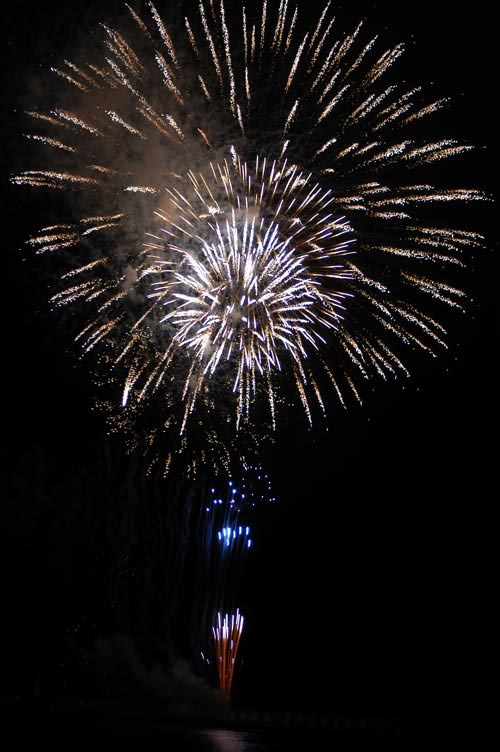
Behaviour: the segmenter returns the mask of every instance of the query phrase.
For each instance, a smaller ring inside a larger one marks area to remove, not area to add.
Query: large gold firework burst
[[[274,423],[277,390],[288,378],[312,423],[312,400],[324,408],[319,372],[343,400],[346,390],[358,395],[356,377],[406,372],[403,344],[431,351],[444,344],[444,328],[435,316],[429,299],[460,308],[464,293],[448,281],[446,268],[462,264],[462,252],[482,242],[479,234],[423,219],[427,206],[482,199],[480,192],[466,188],[447,189],[411,175],[413,170],[471,149],[450,139],[420,140],[413,134],[418,122],[440,109],[444,100],[422,103],[420,90],[389,80],[389,71],[402,52],[401,44],[380,53],[376,39],[363,36],[362,23],[350,35],[338,35],[328,6],[307,30],[286,2],[264,2],[254,20],[244,10],[227,13],[223,0],[212,0],[190,18],[169,28],[151,2],[143,19],[128,5],[123,32],[104,24],[102,38],[86,63],[65,62],[55,72],[68,105],[28,112],[37,127],[28,137],[38,152],[39,168],[18,173],[14,183],[59,191],[72,211],[68,219],[43,228],[28,241],[40,253],[60,255],[62,285],[52,298],[55,305],[77,305],[85,323],[77,337],[85,352],[97,351],[95,373],[121,385],[121,398],[111,397],[120,426],[132,422],[154,404],[152,436],[172,429],[185,450],[189,423],[197,433],[214,432],[215,416],[238,427],[251,418],[253,403],[264,394]]]

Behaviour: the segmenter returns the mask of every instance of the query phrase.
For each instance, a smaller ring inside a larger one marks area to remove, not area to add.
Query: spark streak
[[[236,614],[225,614],[223,618],[220,612],[217,615],[217,625],[213,627],[213,633],[215,645],[215,649],[220,688],[227,697],[230,697],[236,658],[243,629],[244,623],[244,618],[237,609]]]

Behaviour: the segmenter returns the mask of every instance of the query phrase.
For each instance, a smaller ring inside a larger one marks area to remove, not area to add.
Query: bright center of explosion
[[[307,326],[312,320],[307,311],[315,302],[318,283],[310,280],[302,258],[296,255],[288,240],[280,240],[279,224],[272,223],[267,226],[264,219],[243,215],[237,218],[234,213],[209,223],[203,228],[208,236],[214,236],[215,241],[203,240],[197,250],[178,249],[180,262],[172,280],[156,284],[161,289],[168,286],[169,294],[163,302],[168,312],[162,321],[174,323],[176,340],[206,362],[205,370],[213,373],[221,358],[229,361],[234,347],[242,355],[241,366],[251,368],[253,362],[262,373],[263,368],[279,366],[278,353],[280,349],[297,349],[299,341],[296,335],[299,329],[308,337]],[[335,312],[330,313],[333,322],[336,316]]]
[[[342,280],[348,276],[342,260],[353,240],[350,228],[344,218],[335,218],[329,207],[334,197],[291,165],[257,160],[251,166],[235,157],[231,163],[211,165],[211,173],[205,176],[189,173],[182,190],[167,190],[169,207],[157,213],[163,225],[154,243],[149,243],[154,271],[152,297],[164,310],[159,323],[165,330],[167,349],[182,348],[196,362],[200,379],[209,378],[226,363],[232,372],[233,390],[241,390],[243,382],[276,369],[281,370],[283,356],[290,356],[299,369],[308,351],[325,341],[325,330],[335,328],[341,318],[343,307]]]

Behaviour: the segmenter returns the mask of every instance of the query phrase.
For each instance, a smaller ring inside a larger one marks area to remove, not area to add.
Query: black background
[[[487,247],[473,256],[465,287],[471,299],[466,313],[451,320],[449,350],[436,359],[416,358],[411,379],[392,384],[373,383],[366,391],[363,407],[332,411],[325,425],[309,433],[300,423],[263,454],[279,502],[261,519],[254,557],[243,665],[235,687],[235,699],[243,705],[385,714],[400,710],[417,679],[425,697],[448,698],[463,669],[464,614],[478,609],[477,583],[487,562],[483,546],[495,477],[496,330],[494,323],[496,298],[494,209],[471,212],[479,229],[487,234]],[[76,508],[64,497],[97,471],[105,428],[92,406],[92,393],[84,369],[74,357],[52,313],[22,243],[40,215],[21,190],[3,182],[2,244],[4,256],[3,371],[3,430],[8,494],[4,500],[3,624],[8,630],[5,643],[4,697],[17,697],[45,691],[43,673],[52,676],[67,630],[85,622],[85,639],[99,635],[100,606],[92,596],[99,572],[88,572],[81,523],[99,526],[100,514]],[[386,41],[411,42],[401,69],[411,82],[434,82],[433,90],[454,100],[448,111],[437,119],[444,134],[478,145],[476,154],[462,160],[466,183],[494,192],[494,19],[486,4],[464,11],[456,3],[423,1],[418,3],[354,2],[339,10],[340,28],[350,29],[359,16]],[[11,115],[30,67],[53,64],[67,44],[70,24],[84,25],[97,9],[121,7],[119,3],[87,2],[84,19],[79,4],[57,0],[32,6],[22,1],[11,5],[2,30],[5,80],[3,110],[6,180],[16,158],[16,119]],[[416,670],[414,658],[426,671]]]

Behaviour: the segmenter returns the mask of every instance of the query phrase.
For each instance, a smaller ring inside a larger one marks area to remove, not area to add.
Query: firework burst
[[[220,370],[233,371],[233,389],[237,394],[237,427],[243,413],[248,417],[259,377],[266,377],[269,401],[274,419],[273,372],[281,370],[282,356],[291,361],[297,387],[305,406],[309,410],[303,387],[308,381],[305,364],[308,347],[317,349],[326,342],[321,330],[339,328],[344,296],[340,281],[352,277],[341,262],[349,247],[351,231],[344,218],[332,218],[330,191],[324,192],[293,168],[273,162],[266,170],[266,162],[257,160],[253,172],[249,173],[247,164],[236,159],[236,179],[232,181],[232,170],[227,163],[211,174],[210,186],[205,178],[191,176],[191,185],[200,205],[194,206],[179,194],[171,195],[173,222],[163,215],[168,254],[158,235],[151,244],[151,258],[157,261],[160,281],[153,282],[155,306],[162,305],[166,314],[160,321],[160,326],[170,325],[170,344],[160,368],[148,374],[149,382],[163,378],[178,348],[192,352],[192,366],[187,375],[186,391],[189,395],[181,431],[199,393]],[[188,388],[190,378],[195,382]]]
[[[77,305],[85,323],[76,338],[85,353],[95,353],[95,378],[112,382],[110,402],[119,428],[136,423],[154,410],[153,426],[141,429],[151,443],[157,434],[174,431],[168,454],[185,450],[193,433],[220,445],[216,424],[249,425],[254,405],[267,401],[272,424],[289,382],[312,423],[314,402],[324,411],[324,383],[329,382],[343,404],[349,391],[359,399],[357,378],[405,373],[404,346],[432,352],[444,345],[445,330],[432,312],[440,303],[461,309],[465,294],[447,280],[447,268],[463,265],[463,252],[482,243],[479,234],[426,220],[428,207],[481,200],[480,192],[466,188],[446,189],[420,177],[423,168],[471,149],[451,139],[419,140],[418,123],[441,108],[445,100],[422,102],[420,87],[406,88],[390,74],[403,46],[384,50],[358,26],[350,35],[338,34],[328,6],[306,30],[286,1],[264,3],[253,19],[244,9],[228,14],[222,0],[200,4],[192,17],[168,26],[150,2],[143,18],[128,6],[123,31],[103,24],[101,41],[85,63],[67,62],[53,70],[68,105],[28,112],[35,129],[27,136],[37,153],[38,168],[21,172],[12,179],[16,184],[54,190],[72,210],[69,218],[41,229],[28,242],[40,254],[58,255],[61,286],[52,299],[55,306]],[[121,383],[121,399],[116,399],[116,384]]]

